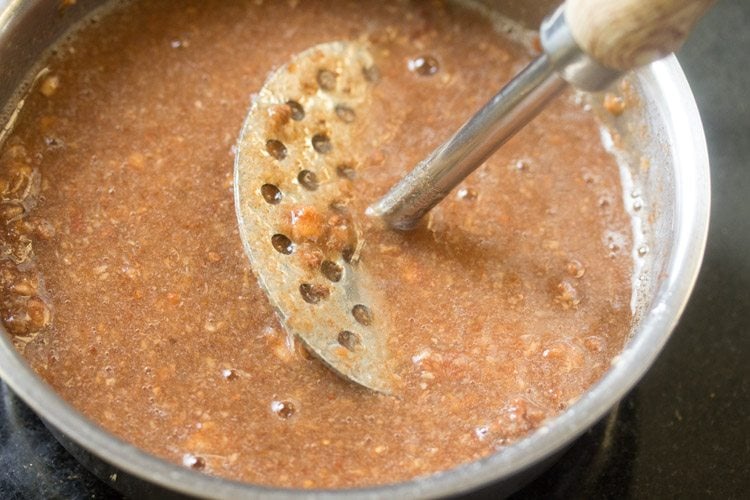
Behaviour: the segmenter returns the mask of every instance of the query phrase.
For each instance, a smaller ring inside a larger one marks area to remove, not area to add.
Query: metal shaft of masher
[[[531,63],[486,104],[447,141],[421,162],[377,202],[367,209],[368,215],[380,217],[391,227],[402,230],[410,229],[431,209],[465,178],[485,161],[495,151],[543,109],[547,103],[561,92],[567,84],[557,73],[546,55],[542,55]]]
[[[565,17],[564,4],[542,23],[540,37],[544,53],[533,61],[512,80],[446,142],[415,167],[382,198],[367,209],[367,214],[383,219],[393,229],[407,230],[413,228],[421,217],[441,201],[454,188],[536,115],[570,83],[577,88],[588,91],[601,90],[619,77],[620,72],[604,67],[587,55],[578,45],[571,33]]]

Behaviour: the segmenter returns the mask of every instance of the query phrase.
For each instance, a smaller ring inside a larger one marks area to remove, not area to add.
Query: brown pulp
[[[362,209],[442,141],[528,61],[532,52],[473,10],[444,2],[359,2],[351,0],[170,2],[163,0],[127,5],[87,25],[51,57],[0,157],[2,319],[6,329],[39,375],[81,412],[117,436],[168,460],[212,474],[266,485],[337,488],[402,481],[466,463],[505,447],[565,409],[602,375],[627,338],[630,322],[631,232],[622,204],[618,166],[600,144],[598,122],[570,94],[563,97],[486,163],[433,212],[428,223],[408,234],[371,231],[362,254],[378,276],[381,293],[389,297],[388,322],[398,327],[387,338],[403,388],[394,397],[377,394],[344,382],[287,340],[254,277],[238,237],[232,193],[233,145],[252,98],[270,71],[308,47],[325,41],[367,38],[378,61],[379,136],[361,147],[345,174],[351,185],[353,209]]]

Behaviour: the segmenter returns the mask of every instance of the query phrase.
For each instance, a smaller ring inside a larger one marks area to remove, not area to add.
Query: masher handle
[[[678,49],[685,40],[695,24],[716,0],[567,0],[565,7],[565,17],[573,37],[583,51],[602,65],[615,70],[626,71],[659,59]]]
[[[506,141],[529,121],[569,83],[583,90],[602,90],[623,72],[657,59],[679,48],[698,19],[713,4],[715,0],[569,0],[543,22],[540,39],[545,52],[512,80],[447,141],[413,169],[383,197],[367,209],[367,214],[381,218],[391,228],[404,230],[413,228],[422,217]]]

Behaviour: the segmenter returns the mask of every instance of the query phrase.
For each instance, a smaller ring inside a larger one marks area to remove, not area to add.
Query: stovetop
[[[708,248],[696,289],[681,321],[666,348],[644,379],[610,414],[576,441],[555,465],[512,497],[517,500],[535,498],[623,498],[703,497],[742,498],[750,494],[750,294],[750,99],[746,94],[750,84],[750,3],[746,0],[721,0],[697,29],[679,55],[700,108],[711,157],[713,203]],[[118,494],[79,465],[52,437],[38,418],[0,382],[0,498],[11,500],[47,498],[85,499],[92,498],[119,498]],[[494,499],[491,486],[474,496]]]

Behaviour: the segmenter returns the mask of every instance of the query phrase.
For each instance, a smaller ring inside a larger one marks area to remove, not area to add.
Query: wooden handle
[[[567,0],[565,8],[565,16],[574,39],[585,52],[599,63],[609,68],[624,71],[646,64],[677,50],[682,44],[694,25],[716,0]]]

